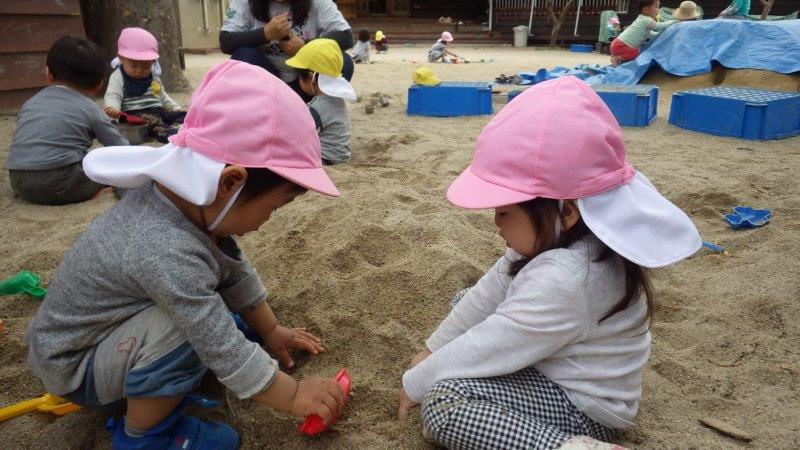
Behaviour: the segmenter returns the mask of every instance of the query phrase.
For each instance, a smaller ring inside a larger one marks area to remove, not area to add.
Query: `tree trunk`
[[[560,13],[559,17],[556,17],[553,8],[553,0],[548,0],[546,6],[548,14],[548,20],[552,28],[549,44],[550,48],[555,48],[559,31],[565,21],[568,14],[575,0],[570,0],[565,4]]]
[[[191,87],[181,71],[178,49],[180,45],[176,13],[172,0],[80,0],[87,37],[101,46],[109,63],[117,54],[117,40],[122,29],[128,27],[141,27],[152,33],[159,42],[159,61],[162,68],[161,78],[168,92],[185,91]]]

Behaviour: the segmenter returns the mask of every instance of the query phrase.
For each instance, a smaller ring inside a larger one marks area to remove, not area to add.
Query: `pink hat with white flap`
[[[626,161],[625,145],[619,125],[607,106],[587,84],[570,75],[535,85],[509,103],[484,129],[478,138],[472,163],[449,187],[447,197],[454,205],[474,209],[492,208],[524,202],[540,197],[563,200],[575,199],[585,223],[604,243],[629,260],[646,267],[662,267],[689,256],[700,248],[701,242],[698,232],[686,214],[659,194],[649,181]]]
[[[143,61],[152,61],[159,59],[158,47],[158,43],[155,37],[149,32],[141,28],[133,27],[122,29],[118,41],[118,55],[134,60]]]
[[[208,72],[201,84],[191,97],[189,109],[180,131],[169,139],[171,143],[190,148],[195,152],[217,161],[252,168],[266,168],[306,188],[331,196],[340,196],[339,192],[322,168],[321,147],[313,119],[302,99],[284,83],[261,68],[246,63],[229,60],[217,65]]]

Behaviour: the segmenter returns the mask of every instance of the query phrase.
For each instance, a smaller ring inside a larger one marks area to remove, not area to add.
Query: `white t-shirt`
[[[311,4],[306,21],[302,24],[294,24],[290,14],[291,31],[307,42],[323,34],[336,31],[345,31],[351,28],[334,3],[330,0],[311,0]],[[264,28],[264,22],[255,18],[252,14],[248,0],[232,0],[226,14],[226,18],[221,28],[222,31],[235,32],[249,31]],[[286,82],[292,82],[297,76],[296,72],[284,63],[290,56],[286,54],[279,48],[280,40],[274,40],[267,43],[265,51],[270,62],[279,70],[282,79]],[[270,4],[270,13],[271,17],[290,12],[290,6],[289,2],[280,3],[273,0]]]
[[[425,343],[433,354],[403,375],[403,386],[411,399],[419,402],[437,382],[448,379],[493,377],[513,373],[531,365],[562,388],[572,403],[598,423],[613,428],[632,427],[641,396],[642,374],[650,352],[651,336],[646,324],[640,324],[646,313],[644,298],[600,323],[599,319],[622,298],[625,288],[625,277],[621,259],[614,257],[595,263],[603,244],[595,237],[587,237],[564,249],[555,249],[538,255],[513,278],[508,275],[508,263],[521,257],[510,249],[461,300]]]

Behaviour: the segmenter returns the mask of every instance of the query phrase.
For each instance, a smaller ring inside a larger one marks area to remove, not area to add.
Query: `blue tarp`
[[[770,21],[752,21],[715,19],[679,23],[666,29],[634,60],[616,67],[592,68],[588,71],[580,66],[574,69],[557,68],[550,71],[538,71],[535,82],[569,74],[578,76],[590,84],[636,84],[654,64],[672,75],[685,76],[711,72],[713,60],[727,68],[740,69],[760,69],[786,74],[800,71],[800,20]]]

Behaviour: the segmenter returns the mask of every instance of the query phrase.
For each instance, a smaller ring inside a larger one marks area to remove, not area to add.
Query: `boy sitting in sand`
[[[236,449],[240,439],[228,424],[201,421],[185,414],[190,403],[213,407],[214,401],[190,394],[209,368],[224,386],[238,396],[302,418],[317,413],[328,425],[339,415],[344,403],[343,392],[332,379],[307,377],[299,381],[279,369],[279,363],[266,352],[271,351],[286,369],[294,366],[289,350],[303,350],[316,354],[323,351],[321,340],[303,328],[282,327],[269,306],[264,285],[232,236],[257,231],[276,211],[310,189],[333,197],[340,194],[322,168],[319,141],[306,106],[290,87],[258,66],[236,61],[226,61],[209,70],[194,95],[184,127],[163,147],[128,146],[97,149],[83,161],[88,175],[106,184],[133,189],[110,209],[95,219],[66,255],[27,331],[28,365],[48,391],[88,408],[102,409],[126,405],[126,415],[114,423],[112,446],[116,449]],[[238,312],[265,343],[264,347],[247,339],[237,328],[230,312]]]
[[[612,65],[616,66],[624,62],[630,61],[638,57],[640,52],[639,48],[649,39],[656,37],[659,31],[663,30],[677,22],[676,20],[661,22],[656,21],[660,5],[660,0],[639,0],[638,5],[639,15],[630,26],[625,29],[618,37],[613,40],[610,47],[611,59]]]
[[[439,62],[448,63],[447,56],[450,56],[458,58],[459,56],[447,49],[446,46],[454,40],[452,34],[444,30],[441,35],[440,39],[428,50],[428,62]]]
[[[106,71],[106,65],[97,46],[86,39],[66,36],[56,41],[48,52],[46,63],[47,78],[50,85],[25,102],[17,116],[17,127],[10,147],[7,165],[11,186],[15,195],[31,203],[55,205],[83,202],[93,197],[104,186],[91,180],[85,175],[81,162],[96,138],[105,146],[128,144],[109,119],[92,99],[102,87]]]
[[[321,144],[322,160],[324,166],[347,162],[351,159],[351,134],[350,119],[344,99],[355,102],[356,95],[350,82],[342,76],[343,58],[336,42],[330,39],[319,38],[310,42],[300,49],[295,56],[286,61],[287,65],[297,70],[300,86],[305,93],[313,97],[308,104],[311,113],[315,120]]]
[[[177,124],[182,123],[186,114],[167,93],[158,75],[152,71],[158,56],[158,42],[152,34],[142,28],[126,28],[121,31],[118,41],[118,57],[121,65],[111,74],[104,99],[106,113],[115,120],[123,112],[147,118],[150,123],[150,134],[160,142],[166,143],[169,136],[177,132]]]
[[[361,29],[359,32],[358,40],[352,50],[353,63],[369,63],[370,57],[370,38],[371,36],[369,30]]]

